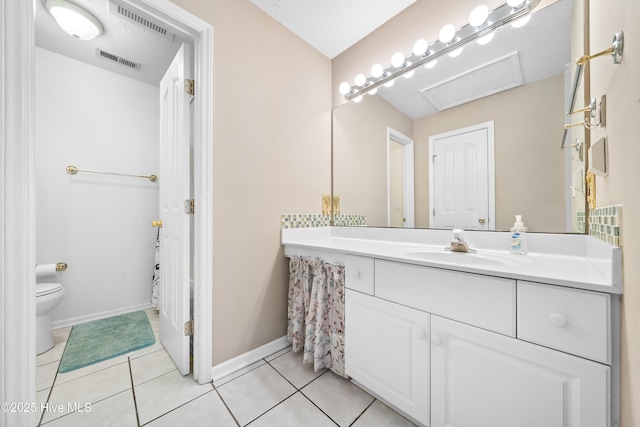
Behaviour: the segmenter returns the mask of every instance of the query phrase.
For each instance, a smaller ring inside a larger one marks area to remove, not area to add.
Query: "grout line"
[[[214,390],[231,416],[234,421],[238,427],[240,426],[240,424],[233,413],[228,406],[226,402],[221,395],[216,387],[215,387],[212,382],[211,384]]]
[[[127,357],[127,361],[130,374],[131,389],[132,391],[134,405],[136,418],[137,426],[139,427],[141,426],[140,421],[138,410],[137,402],[136,398],[134,382],[132,372],[131,361],[129,357]]]
[[[300,394],[305,398],[320,411],[335,424],[339,427],[339,423],[337,422],[330,416],[312,400],[308,396],[304,394],[302,390],[300,390]]]
[[[209,393],[213,392],[215,390],[212,386],[212,390],[204,393],[204,394],[198,396],[174,408],[169,411],[158,416],[146,422],[143,426],[146,426],[167,415],[179,409],[196,400],[205,396]]]
[[[375,402],[377,399],[373,398],[375,399],[362,411],[350,425],[349,427],[352,427],[361,417]]]
[[[258,369],[268,363],[269,362],[265,362],[253,368],[248,371],[241,374],[217,386],[218,387],[214,386],[214,388],[220,387],[229,383],[257,369]],[[225,379],[223,378],[226,378],[241,370],[246,369],[250,366],[255,364],[261,361],[264,361],[264,359],[260,359],[252,364],[239,369],[227,375],[219,380],[218,381],[218,382]]]
[[[266,410],[262,413],[253,419],[248,422],[245,426],[249,425],[269,412],[299,392],[297,389],[295,392],[289,395],[271,407]]]

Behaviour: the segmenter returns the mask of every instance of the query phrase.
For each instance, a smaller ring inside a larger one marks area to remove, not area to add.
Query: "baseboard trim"
[[[148,301],[147,303],[130,306],[113,310],[105,311],[89,315],[82,316],[54,321],[52,323],[52,328],[57,329],[84,323],[91,321],[110,317],[118,315],[151,308],[152,304]]]
[[[252,364],[270,355],[291,345],[286,336],[284,336],[271,342],[219,364],[212,367],[212,378],[214,382],[236,371]]]

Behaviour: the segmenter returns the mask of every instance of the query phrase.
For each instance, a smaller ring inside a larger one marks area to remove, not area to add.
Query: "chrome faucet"
[[[462,238],[463,230],[461,229],[454,229],[452,232],[452,238],[451,242],[450,247],[445,247],[445,250],[449,250],[455,252],[471,253],[475,253],[476,251],[470,248],[466,241]]]

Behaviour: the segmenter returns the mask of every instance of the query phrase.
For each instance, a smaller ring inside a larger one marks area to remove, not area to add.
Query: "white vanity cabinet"
[[[352,290],[346,289],[345,316],[346,327],[345,344],[345,371],[357,382],[421,423],[429,425],[429,314]]]
[[[608,425],[608,391],[609,367],[604,365],[433,315],[431,321],[431,427],[462,427],[466,426],[483,427],[602,427]]]
[[[348,256],[346,260],[345,353],[346,373],[358,383],[425,426],[436,427],[601,427],[612,426],[611,383],[612,379],[611,296],[604,293],[573,289],[358,256]]]

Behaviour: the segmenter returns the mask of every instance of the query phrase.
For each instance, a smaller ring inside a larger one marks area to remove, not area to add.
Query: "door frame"
[[[387,127],[387,226],[391,228],[391,196],[390,173],[390,165],[391,151],[390,144],[392,141],[402,145],[403,149],[403,212],[405,220],[404,224],[404,228],[415,228],[415,213],[414,188],[415,184],[414,169],[414,141],[410,138],[398,131],[390,127]]]
[[[0,293],[3,297],[0,318],[0,348],[6,362],[0,365],[0,399],[4,402],[35,402],[35,251],[36,247],[35,218],[35,149],[34,127],[35,117],[35,1],[0,0],[0,100],[0,126],[0,164],[5,172],[0,178],[1,189],[0,228]],[[165,0],[119,0],[124,4],[148,14],[194,42],[194,72],[198,93],[194,100],[194,196],[197,206],[197,213],[194,217],[194,316],[195,324],[193,377],[200,383],[211,382],[212,354],[212,302],[213,212],[212,176],[213,168],[212,147],[213,135],[212,122],[213,106],[213,27],[174,4]],[[35,419],[32,413],[24,412],[20,414],[2,414],[0,419],[13,425],[32,426]]]
[[[435,199],[434,194],[434,177],[433,162],[434,148],[433,146],[436,140],[483,129],[487,129],[487,161],[488,183],[488,212],[489,230],[496,230],[495,207],[495,144],[494,121],[488,121],[482,123],[434,135],[429,136],[428,143],[429,199],[429,205],[428,209],[429,215],[429,226],[435,223],[434,212],[434,205]]]

